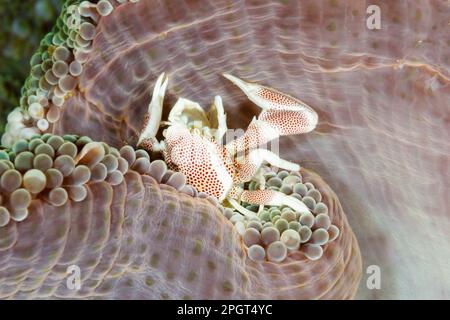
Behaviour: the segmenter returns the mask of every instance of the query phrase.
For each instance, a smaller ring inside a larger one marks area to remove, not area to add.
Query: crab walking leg
[[[263,149],[254,149],[249,152],[248,156],[244,156],[238,160],[237,166],[238,170],[236,174],[236,181],[241,182],[245,182],[251,180],[257,173],[259,169],[264,161],[268,162],[270,165],[275,166],[279,168],[291,171],[299,171],[300,167],[298,164],[290,162],[281,158],[277,155],[269,150]]]
[[[293,197],[288,196],[283,193],[272,190],[253,190],[255,191],[244,190],[240,196],[240,200],[254,205],[260,204],[272,206],[288,206],[298,212],[303,213],[309,213],[310,211],[308,207],[301,201]]]
[[[265,190],[266,185],[266,181],[262,171],[260,170],[258,170],[255,175],[254,177],[255,181],[258,181],[259,183],[259,190]],[[264,209],[264,205],[262,204],[259,205],[258,214],[260,214]]]
[[[245,208],[238,203],[235,199],[229,198],[228,201],[238,212],[245,216],[249,218],[253,218],[256,217],[256,214],[252,211]]]
[[[162,147],[162,144],[158,143],[155,137],[159,129],[162,116],[163,101],[168,82],[168,77],[165,76],[165,73],[162,73],[158,78],[155,85],[153,92],[151,101],[148,107],[148,111],[145,117],[143,128],[139,137],[137,145],[142,147],[150,151],[156,151]]]

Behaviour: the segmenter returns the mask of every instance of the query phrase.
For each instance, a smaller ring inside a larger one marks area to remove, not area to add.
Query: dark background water
[[[10,110],[19,105],[20,90],[30,70],[29,59],[38,47],[39,43],[46,33],[50,31],[56,19],[65,0],[0,0],[0,132],[3,132],[6,116]]]

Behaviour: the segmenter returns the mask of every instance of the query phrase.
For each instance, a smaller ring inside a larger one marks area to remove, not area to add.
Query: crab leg
[[[145,116],[143,128],[140,134],[139,139],[137,145],[140,146],[149,151],[160,151],[163,145],[156,140],[156,135],[159,129],[162,116],[163,101],[168,82],[168,77],[165,76],[165,73],[162,73],[158,78],[155,85],[151,101],[148,107],[148,111]]]
[[[255,149],[250,151],[249,155],[240,160],[236,165],[237,171],[234,180],[237,182],[244,182],[249,181],[253,178],[257,177],[261,186],[261,190],[265,190],[265,180],[262,173],[259,169],[264,161],[268,162],[270,165],[275,166],[282,169],[293,171],[299,171],[300,167],[298,164],[287,161],[281,158],[277,155],[269,150],[263,149]],[[258,214],[262,211],[265,203],[259,203],[259,207]],[[237,210],[242,213],[240,209],[230,201]]]
[[[318,115],[313,109],[303,102],[291,96],[278,91],[272,88],[253,83],[249,83],[229,74],[222,74],[228,79],[240,88],[248,97],[253,102],[263,109],[257,120],[253,120],[249,127],[248,134],[246,133],[239,140],[226,147],[231,151],[238,152],[247,149],[254,148],[256,144],[260,144],[265,143],[279,136],[306,133],[311,131],[316,127],[318,120]]]
[[[250,204],[260,204],[272,206],[288,206],[298,212],[303,213],[309,213],[310,211],[308,207],[301,201],[293,197],[291,197],[283,193],[272,190],[253,190],[255,191],[244,190],[240,196],[240,200],[246,202]]]
[[[275,166],[279,168],[291,171],[299,171],[300,167],[298,164],[290,162],[281,158],[277,155],[269,150],[263,149],[255,149],[250,151],[248,156],[245,156],[238,160],[236,167],[238,168],[235,179],[238,182],[245,182],[251,180],[256,174],[264,161],[268,162],[270,165]]]
[[[253,218],[257,216],[256,215],[253,211],[247,209],[242,206],[234,199],[230,199],[232,198],[228,199],[229,203],[240,213],[245,216],[249,218]]]

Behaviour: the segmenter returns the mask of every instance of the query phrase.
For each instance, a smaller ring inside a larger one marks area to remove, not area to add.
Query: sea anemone
[[[384,297],[437,297],[448,288],[447,244],[449,225],[445,214],[449,208],[445,195],[449,188],[447,170],[449,147],[441,139],[448,134],[448,50],[441,50],[446,28],[449,6],[439,1],[380,4],[384,27],[377,31],[366,29],[364,1],[218,1],[158,2],[153,0],[84,2],[68,0],[56,24],[31,59],[31,71],[22,91],[20,106],[9,114],[0,152],[2,203],[0,210],[0,298],[184,298],[343,299],[355,297],[362,274],[361,245],[365,266],[375,264],[381,266],[384,288],[375,294]],[[313,212],[299,216],[285,208],[263,208],[257,220],[247,221],[187,184],[183,176],[168,170],[164,162],[135,147],[150,96],[149,89],[162,71],[170,75],[172,84],[166,95],[165,110],[180,96],[206,104],[205,97],[221,94],[231,127],[245,127],[258,110],[219,75],[226,71],[298,96],[318,110],[320,121],[316,132],[303,136],[280,138],[280,155],[304,166],[299,173],[267,170],[266,185],[304,202]],[[70,290],[66,284],[68,266],[78,265],[82,275],[81,290]],[[362,285],[357,297],[370,298],[374,293]],[[356,231],[358,243],[343,211],[343,207]]]
[[[0,207],[0,226],[1,298],[60,298],[219,299],[311,299],[315,298],[346,299],[354,297],[361,275],[361,260],[358,245],[335,194],[317,174],[303,170],[296,176],[319,188],[329,215],[318,214],[309,226],[290,228],[286,219],[303,221],[287,209],[272,227],[263,225],[258,220],[246,221],[243,236],[238,229],[229,217],[238,214],[218,204],[216,199],[198,194],[179,173],[168,170],[164,162],[160,160],[151,161],[147,153],[125,145],[119,150],[104,143],[96,142],[85,136],[44,134],[16,142],[12,148],[4,151],[10,158],[0,160],[0,181],[2,196]],[[76,292],[67,286],[67,269],[73,265],[78,266],[83,274],[81,289]],[[312,233],[311,240],[304,239],[302,227]],[[25,153],[27,166],[20,160]],[[336,229],[330,233],[326,231],[332,227]],[[307,243],[301,247],[302,238]]]

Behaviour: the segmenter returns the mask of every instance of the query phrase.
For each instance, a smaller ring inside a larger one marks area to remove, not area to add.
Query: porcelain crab
[[[226,119],[221,97],[216,95],[208,113],[197,103],[184,98],[179,98],[169,114],[168,121],[161,121],[164,96],[169,78],[163,73],[158,77],[138,141],[138,146],[150,152],[161,152],[169,168],[182,173],[187,177],[187,181],[199,191],[215,197],[221,202],[226,202],[242,214],[251,217],[256,214],[239,204],[243,202],[256,205],[287,206],[301,213],[310,211],[302,201],[279,192],[265,189],[262,182],[260,190],[244,190],[242,185],[258,176],[261,165],[265,162],[282,169],[294,171],[300,170],[300,165],[281,159],[276,153],[258,147],[280,136],[310,132],[317,126],[318,115],[312,108],[295,98],[271,88],[254,83],[247,82],[229,74],[222,75],[239,87],[253,103],[259,106],[262,110],[258,117],[254,117],[243,135],[225,144],[222,143],[222,139],[227,130]],[[167,126],[163,132],[163,140],[159,141],[155,138],[161,126]]]

